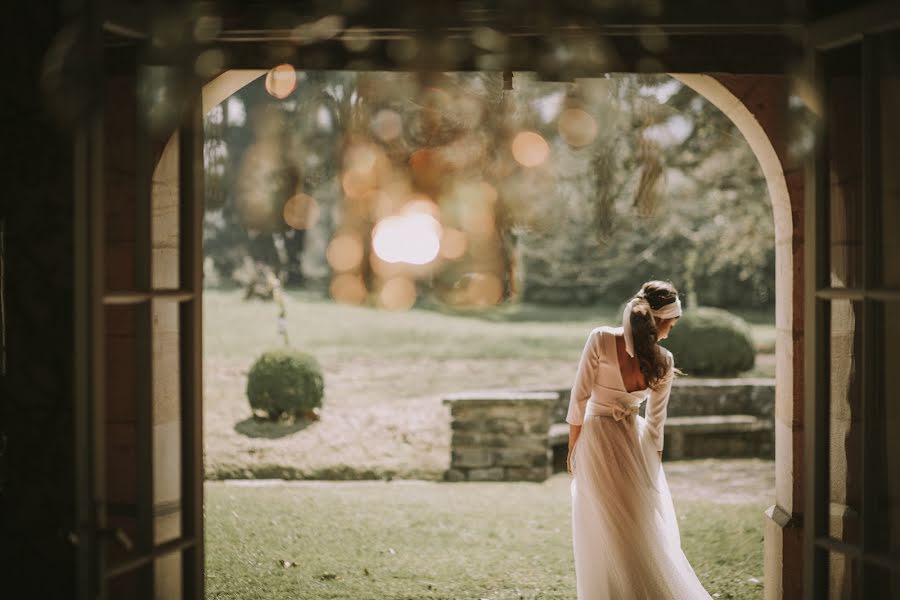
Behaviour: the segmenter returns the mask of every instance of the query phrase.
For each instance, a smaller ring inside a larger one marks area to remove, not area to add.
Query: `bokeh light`
[[[459,226],[468,234],[474,236],[492,236],[495,229],[495,206],[498,196],[497,190],[490,183],[483,181],[475,181],[462,183],[456,186],[450,201],[453,207],[452,211]]]
[[[380,149],[375,145],[367,143],[357,143],[348,147],[343,156],[344,170],[340,180],[345,194],[351,198],[361,198],[373,191],[377,183],[377,171],[376,167],[380,157],[383,161]]]
[[[431,214],[416,212],[407,212],[401,215],[384,218],[374,228],[372,238],[373,249],[379,258],[389,263],[406,263],[414,265],[425,265],[437,258],[440,248],[441,225]]]
[[[535,132],[531,131],[524,131],[517,134],[514,138],[512,144],[512,151],[514,159],[523,166],[531,168],[536,167],[544,163],[547,159],[549,155],[549,146],[542,136]]]
[[[460,258],[465,254],[468,245],[467,241],[467,237],[464,232],[454,228],[444,228],[440,243],[440,255],[449,260],[456,260]]]
[[[338,302],[357,305],[364,303],[367,297],[367,290],[365,284],[359,276],[354,274],[344,273],[334,278],[331,283],[329,290],[331,297]]]
[[[364,172],[374,169],[377,157],[377,149],[371,144],[365,143],[353,144],[348,148],[345,154],[344,159],[345,169]]]
[[[384,284],[378,296],[379,305],[388,310],[400,311],[407,310],[412,307],[416,299],[416,291],[415,286],[408,278],[399,276],[388,279]]]
[[[301,193],[299,193],[290,198],[285,204],[283,211],[283,217],[287,225],[298,230],[312,228],[318,220],[320,214],[320,210],[317,202],[311,196]]]
[[[326,250],[326,258],[330,266],[336,271],[349,271],[358,267],[363,260],[364,249],[362,241],[358,235],[351,233],[344,233],[335,236],[329,244]]]
[[[298,79],[296,71],[292,65],[288,64],[282,64],[275,67],[269,71],[266,77],[265,86],[268,93],[272,96],[278,99],[283,99],[289,96],[296,88]]]
[[[558,128],[560,135],[565,142],[570,145],[579,147],[592,143],[596,137],[598,132],[598,127],[594,118],[587,112],[581,109],[575,108],[570,108],[563,111],[557,122]]]
[[[382,109],[376,113],[372,121],[371,126],[372,130],[376,137],[385,142],[389,142],[398,138],[402,132],[402,117],[396,112],[389,109]]]
[[[346,170],[341,177],[341,184],[345,194],[351,198],[361,198],[373,190],[376,182],[374,171],[368,171]]]
[[[353,52],[361,52],[367,49],[371,42],[371,33],[367,29],[360,27],[351,27],[346,29],[342,37],[342,40],[347,49]]]
[[[223,70],[225,62],[225,56],[222,50],[213,48],[206,50],[199,54],[195,62],[195,72],[202,77],[211,77],[217,74]]]
[[[503,287],[501,281],[497,276],[490,273],[475,273],[470,278],[466,290],[465,296],[468,303],[474,305],[494,305],[499,303],[502,299]]]

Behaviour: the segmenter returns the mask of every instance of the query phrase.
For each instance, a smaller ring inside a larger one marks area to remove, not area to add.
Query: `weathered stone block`
[[[466,474],[463,470],[450,468],[446,471],[444,475],[445,481],[452,482],[466,481]]]
[[[451,443],[453,448],[479,446],[482,442],[480,436],[474,433],[454,433],[452,436],[452,441]]]
[[[493,453],[485,449],[479,448],[453,448],[451,456],[451,465],[456,468],[459,467],[486,467],[493,465]]]
[[[542,419],[534,422],[528,425],[526,429],[527,433],[534,434],[538,434],[542,435],[546,433],[548,427],[549,421],[549,414],[546,419]]]
[[[552,451],[549,449],[545,449],[545,451],[541,453],[533,455],[532,460],[532,466],[537,467],[544,467],[550,464],[552,457]]]
[[[550,473],[549,467],[522,468],[516,467],[506,468],[505,479],[508,481],[528,481],[541,482],[545,480],[549,477]]]
[[[531,466],[536,455],[531,451],[512,448],[497,450],[496,457],[496,464],[503,466],[514,467],[526,467]]]
[[[511,434],[523,433],[524,429],[523,423],[515,418],[495,418],[487,419],[486,426],[487,431]]]
[[[479,468],[471,469],[468,474],[468,481],[500,481],[504,480],[504,469],[501,467],[494,467],[490,468]]]
[[[475,420],[460,419],[460,418],[454,415],[451,424],[451,428],[455,431],[481,431],[485,429],[484,421],[479,419]]]

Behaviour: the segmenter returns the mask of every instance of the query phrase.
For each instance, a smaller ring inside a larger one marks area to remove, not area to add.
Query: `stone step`
[[[570,425],[567,423],[555,423],[549,428],[548,435],[548,445],[552,447],[558,446],[560,445],[567,446],[568,442]]]
[[[771,420],[750,415],[708,415],[704,416],[671,417],[666,420],[665,431],[664,458],[671,459],[702,458],[727,458],[750,457],[771,458],[774,453],[774,428]],[[568,423],[554,423],[548,430],[548,444],[553,450],[554,471],[564,469],[568,443],[569,427]]]
[[[698,458],[772,458],[774,454],[774,425],[771,418],[763,418],[751,415],[711,415],[707,416],[674,417],[667,419],[664,431],[665,436],[664,457],[671,459]]]
[[[772,429],[772,423],[752,415],[706,415],[702,416],[693,416],[671,417],[666,420],[665,429],[666,433],[677,430],[687,433],[730,432],[737,433]]]

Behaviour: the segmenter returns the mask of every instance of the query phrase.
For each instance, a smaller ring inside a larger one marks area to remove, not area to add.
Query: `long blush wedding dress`
[[[665,351],[669,364],[668,376],[655,389],[627,392],[622,378],[616,347],[616,335],[622,336],[622,328],[601,327],[592,331],[585,346],[571,394],[566,422],[583,427],[573,450],[572,465],[574,476],[571,486],[573,539],[578,600],[692,600],[709,598],[681,549],[679,530],[670,493],[658,454],[663,446],[663,430],[667,405],[674,376],[672,355]],[[645,419],[638,415],[639,406],[646,399]]]

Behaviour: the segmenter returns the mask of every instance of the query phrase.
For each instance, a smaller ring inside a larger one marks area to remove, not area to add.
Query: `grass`
[[[326,598],[379,599],[550,599],[575,597],[571,542],[568,475],[558,475],[542,484],[510,483],[447,484],[427,482],[324,482],[258,487],[208,482],[206,501],[206,545],[207,598],[253,600],[275,598],[312,599]],[[762,561],[762,503],[720,504],[695,500],[677,504],[684,550],[708,591],[723,599],[761,599]]]
[[[289,338],[294,346],[312,351],[319,357],[351,358],[374,357],[406,358],[427,355],[434,358],[578,359],[587,331],[600,324],[616,324],[621,319],[618,306],[570,307],[542,306],[524,303],[477,311],[455,311],[449,308],[415,309],[405,312],[390,312],[335,303],[316,294],[301,292],[287,292],[286,299]],[[280,341],[276,331],[276,310],[274,304],[257,301],[242,302],[240,292],[208,290],[203,294],[207,319],[205,338],[207,356],[235,357],[256,355]],[[755,344],[761,351],[774,350],[774,316],[765,311],[744,311],[740,314],[749,320]]]
[[[608,308],[564,312],[551,308],[536,311],[531,307],[519,307],[488,313],[449,313],[416,308],[406,312],[391,312],[336,303],[311,294],[288,292],[285,300],[288,317],[288,333],[293,346],[312,351],[321,358],[354,359],[370,357],[387,358],[408,358],[426,355],[433,358],[476,358],[530,359],[553,358],[577,360],[589,329],[608,317]],[[225,357],[254,356],[280,342],[276,332],[276,309],[273,304],[257,301],[243,302],[239,292],[206,291],[203,298],[208,322],[205,334],[207,356]],[[572,318],[560,319],[560,314],[569,314]]]

